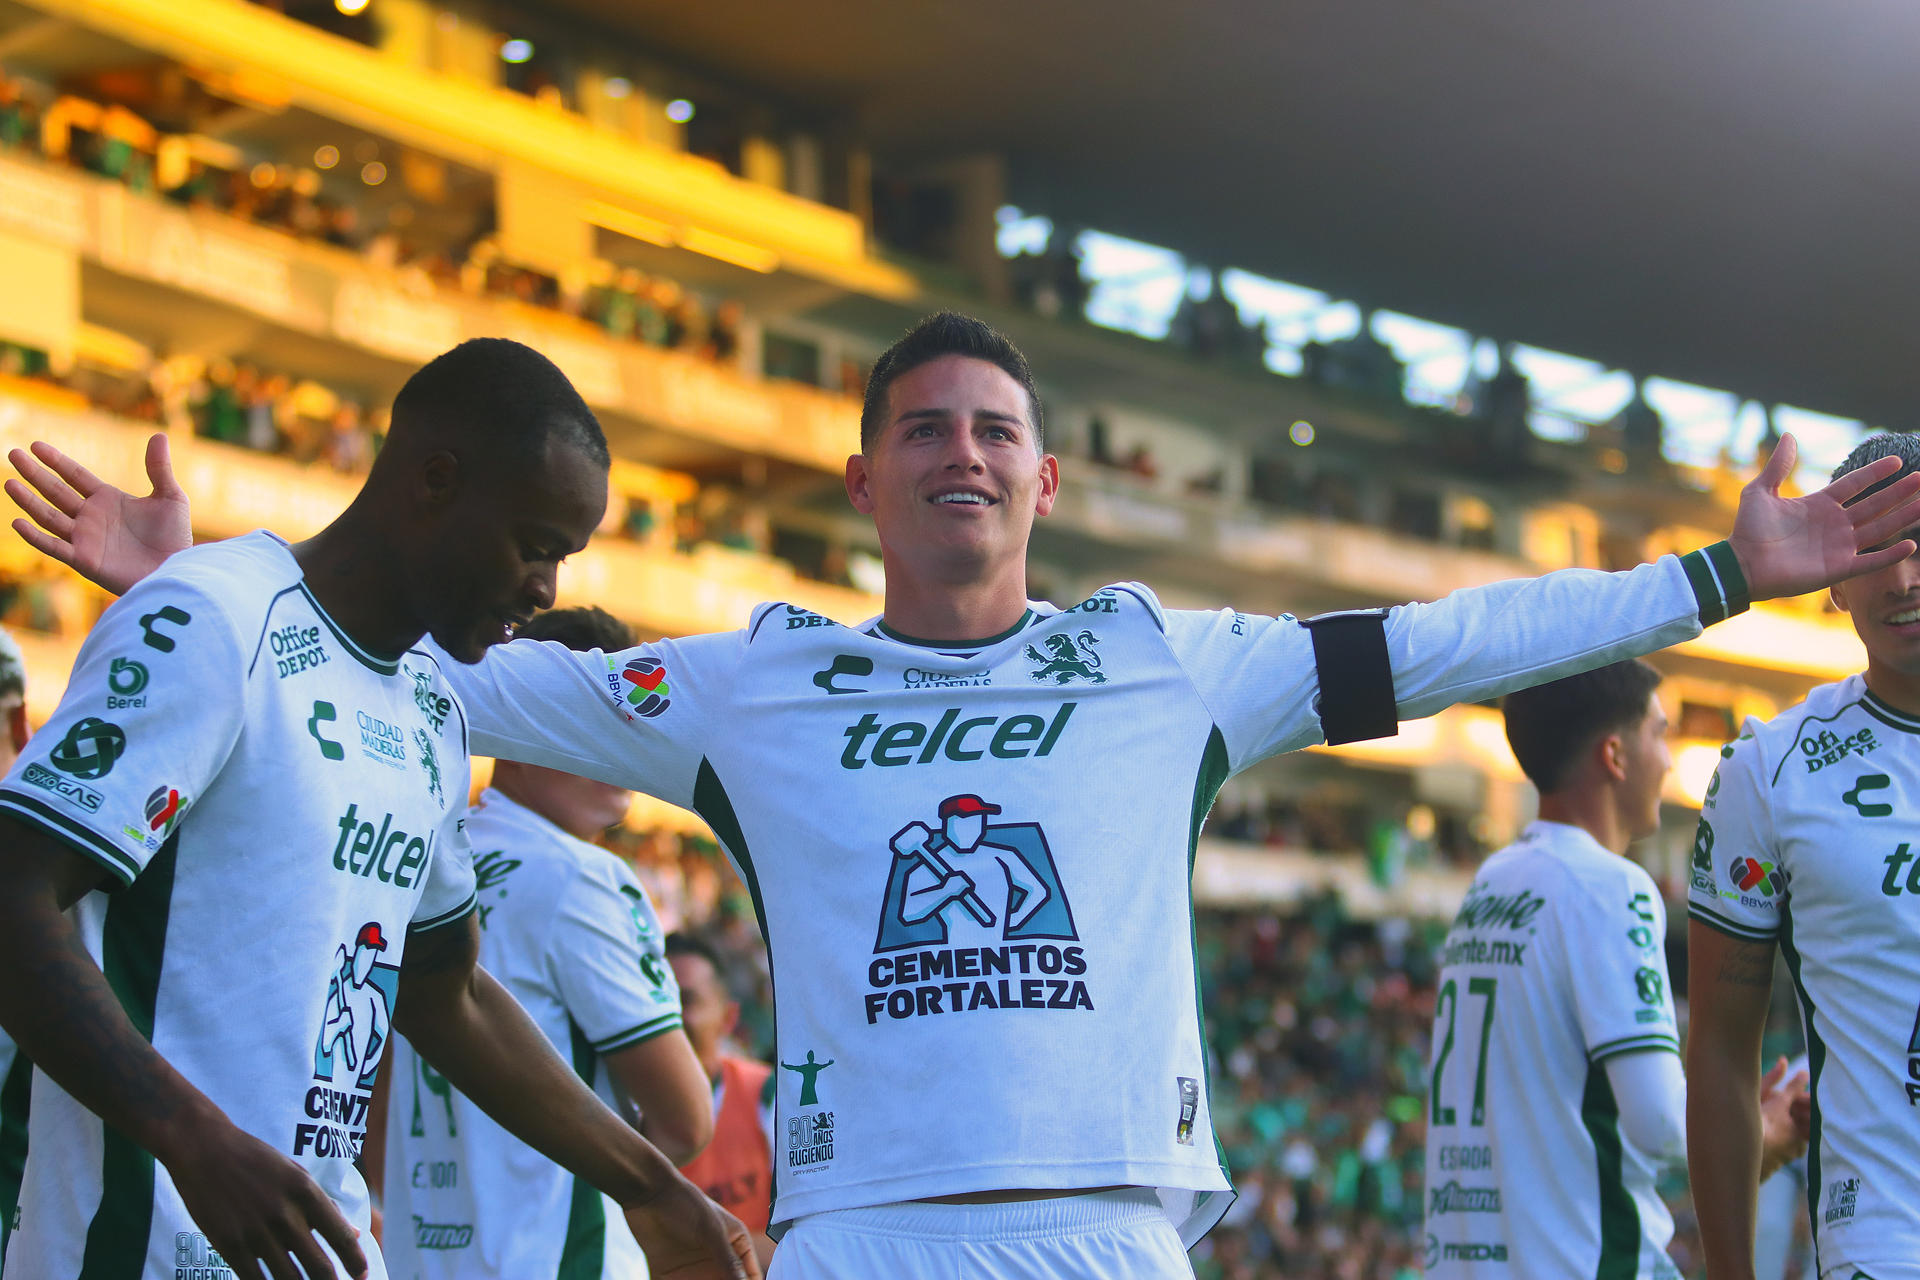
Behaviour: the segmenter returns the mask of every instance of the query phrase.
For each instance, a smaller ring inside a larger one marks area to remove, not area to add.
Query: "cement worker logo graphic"
[[[875,948],[877,952],[971,941],[994,943],[1035,939],[1078,940],[1070,904],[1042,828],[1034,823],[989,823],[1002,808],[969,793],[947,797],[937,806],[938,829],[915,820],[898,830],[889,841],[892,853]]]

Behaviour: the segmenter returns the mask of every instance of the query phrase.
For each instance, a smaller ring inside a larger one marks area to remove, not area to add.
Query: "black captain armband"
[[[1312,640],[1319,687],[1317,709],[1326,744],[1334,745],[1398,735],[1398,722],[1392,674],[1384,632],[1386,608],[1327,613],[1304,621]]]

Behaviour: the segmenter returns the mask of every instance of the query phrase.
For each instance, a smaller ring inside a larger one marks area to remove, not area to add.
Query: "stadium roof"
[[[1913,361],[1920,332],[1920,172],[1912,61],[1920,43],[1920,9],[1907,0],[1864,0],[1839,8],[1786,0],[1675,0],[1663,5],[1543,4],[1526,0],[1201,0],[1189,5],[1123,0],[973,0],[969,3],[828,0],[802,5],[555,0],[688,65],[807,104],[848,111],[883,155],[913,157],[995,150],[1009,159],[1012,201],[1032,211],[1177,248],[1210,266],[1238,266],[1361,301],[1630,368],[1883,424],[1912,426]]]

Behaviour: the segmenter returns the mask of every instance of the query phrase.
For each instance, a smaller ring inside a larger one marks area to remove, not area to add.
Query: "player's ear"
[[[855,454],[848,457],[845,467],[845,486],[851,504],[859,513],[871,515],[874,509],[868,460],[866,454]]]
[[[1040,458],[1039,477],[1039,488],[1036,505],[1036,515],[1041,516],[1049,515],[1057,496],[1060,481],[1057,458],[1050,454],[1045,454]]]
[[[1845,592],[1845,581],[1831,585],[1828,590],[1830,600],[1836,609],[1842,613],[1848,613],[1848,607]]]
[[[1599,759],[1607,777],[1617,782],[1625,781],[1627,774],[1627,760],[1628,754],[1625,736],[1619,733],[1611,733],[1602,737],[1598,746]]]
[[[431,508],[443,508],[451,504],[458,493],[462,477],[459,459],[450,451],[438,450],[427,455],[420,463],[416,476],[417,494],[423,506]]]

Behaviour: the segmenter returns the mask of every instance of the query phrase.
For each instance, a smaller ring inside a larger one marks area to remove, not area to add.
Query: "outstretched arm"
[[[760,1275],[750,1237],[742,1227],[676,1171],[663,1154],[610,1111],[559,1058],[546,1038],[500,985],[477,965],[478,926],[471,914],[460,921],[412,935],[405,954],[395,1012],[397,1028],[429,1064],[504,1128],[619,1202],[656,1275],[666,1280],[743,1280]]]

